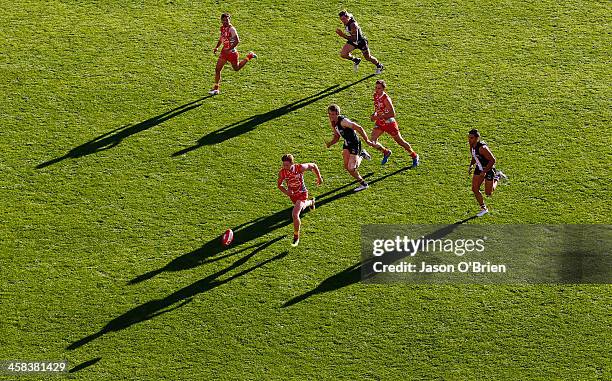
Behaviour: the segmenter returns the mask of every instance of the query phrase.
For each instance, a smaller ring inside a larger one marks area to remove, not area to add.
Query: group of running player
[[[393,152],[378,142],[378,138],[386,132],[412,157],[411,169],[419,166],[419,156],[401,135],[395,117],[395,110],[389,96],[385,91],[387,86],[384,80],[376,80],[374,97],[374,112],[369,119],[376,124],[369,138],[363,127],[340,114],[340,107],[334,104],[330,105],[327,111],[333,135],[331,140],[325,144],[328,149],[342,138],[344,167],[350,175],[358,181],[359,186],[353,189],[357,192],[367,189],[369,185],[357,171],[363,159],[371,160],[371,155],[362,147],[359,135],[366,144],[381,152],[383,156],[381,162],[384,166]],[[318,165],[311,163],[301,164],[295,163],[293,155],[287,154],[282,157],[282,167],[278,175],[277,187],[290,198],[294,206],[292,213],[294,229],[292,246],[298,246],[301,226],[300,213],[306,208],[315,209],[315,197],[310,199],[304,182],[303,173],[311,170],[316,176],[316,184],[320,185],[323,181]],[[508,178],[500,171],[496,171],[494,165],[496,160],[487,145],[481,141],[479,132],[474,129],[469,132],[468,137],[472,158],[469,169],[469,173],[476,166],[472,180],[472,190],[481,208],[477,216],[482,216],[488,212],[479,188],[484,181],[486,195],[490,197],[500,178]],[[240,40],[235,28],[230,22],[230,14],[224,13],[221,17],[220,37],[213,51],[215,55],[221,45],[223,46],[216,65],[214,87],[208,92],[212,95],[219,95],[221,72],[226,62],[230,62],[234,70],[238,71],[257,55],[253,52],[249,52],[246,58],[238,62],[239,54],[236,48]],[[336,33],[347,41],[340,52],[340,57],[353,61],[354,71],[358,70],[361,59],[350,54],[355,49],[361,50],[364,58],[376,66],[375,74],[381,74],[385,66],[370,53],[368,42],[354,18],[351,14],[343,10],[339,14],[340,21],[344,24],[346,30],[337,29]]]
[[[327,148],[337,143],[341,137],[344,141],[343,148],[343,156],[344,166],[348,173],[359,182],[359,186],[353,190],[357,192],[367,189],[369,185],[358,172],[362,159],[371,160],[371,155],[362,147],[360,137],[369,145],[380,151],[383,155],[381,163],[386,164],[392,154],[391,150],[386,148],[378,142],[378,138],[386,132],[412,156],[412,169],[419,164],[419,157],[401,136],[395,117],[395,111],[388,95],[384,92],[386,85],[383,80],[377,80],[374,96],[375,111],[371,116],[371,120],[376,123],[369,139],[363,127],[340,114],[340,107],[332,103],[328,108],[328,116],[333,135],[331,140],[325,143]],[[317,177],[317,186],[323,182],[318,166],[314,163],[300,164],[294,163],[294,158],[290,153],[282,157],[283,166],[279,173],[277,186],[281,191],[289,196],[294,204],[293,214],[294,228],[293,246],[297,246],[299,241],[301,222],[299,216],[302,210],[308,207],[315,209],[315,198],[309,199],[308,192],[303,179],[303,173],[309,170],[314,172]],[[286,187],[282,184],[286,182]]]

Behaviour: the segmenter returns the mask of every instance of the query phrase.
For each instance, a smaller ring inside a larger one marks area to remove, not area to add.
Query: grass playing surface
[[[349,2],[134,1],[21,1],[0,4],[0,86],[2,91],[0,141],[0,280],[0,360],[46,361],[68,359],[74,379],[122,379],[538,379],[599,380],[612,379],[612,332],[610,325],[612,290],[609,285],[517,285],[495,286],[367,285],[359,283],[359,234],[361,224],[451,224],[473,215],[479,209],[469,188],[467,130],[478,128],[511,181],[498,187],[486,216],[469,224],[610,223],[610,167],[612,163],[610,35],[611,7],[605,1]],[[369,130],[375,78],[386,79],[402,134],[421,155],[422,166],[409,171],[410,158],[386,135],[380,141],[395,151],[388,165],[381,168],[379,152],[359,169],[372,184],[369,190],[353,195],[351,178],[342,167],[341,143],[326,151],[323,143],[332,137],[325,108],[331,103],[339,104],[344,114]],[[306,174],[307,186],[320,203],[314,212],[304,214],[301,246],[291,248],[290,200],[275,188],[281,155],[290,151],[299,162],[317,162],[325,182],[316,188],[312,174]],[[230,12],[241,39],[241,56],[253,49],[259,56],[239,72],[224,68],[220,96],[209,97],[216,59],[211,52],[218,38],[220,13]],[[338,54],[343,42],[333,31],[341,25],[336,12],[345,7],[354,14],[370,42],[371,52],[385,64],[384,74],[373,78],[374,66],[364,61],[357,74]],[[223,251],[217,240],[227,227],[236,231],[236,243]]]

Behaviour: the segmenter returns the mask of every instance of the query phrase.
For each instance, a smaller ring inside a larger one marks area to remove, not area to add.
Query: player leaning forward
[[[323,181],[318,166],[313,163],[300,164],[294,163],[294,158],[292,154],[287,154],[282,157],[282,167],[279,173],[277,184],[278,189],[288,196],[289,196],[294,206],[292,213],[294,228],[294,234],[292,246],[297,246],[299,242],[301,224],[300,215],[301,211],[308,207],[315,210],[315,198],[308,200],[308,191],[304,183],[303,174],[306,171],[311,171],[317,176],[316,183],[319,186]],[[287,187],[282,186],[285,181],[287,183]]]
[[[486,143],[480,140],[480,132],[476,128],[469,131],[468,138],[472,159],[468,170],[470,174],[475,164],[476,166],[472,179],[472,191],[481,208],[480,212],[476,215],[480,217],[489,212],[485,203],[480,188],[483,182],[485,183],[485,192],[487,196],[491,196],[497,185],[500,179],[507,179],[507,176],[500,171],[495,169],[496,160]]]
[[[354,191],[361,191],[370,187],[359,173],[358,168],[363,158],[370,160],[371,156],[366,151],[362,149],[360,140],[357,133],[362,137],[367,144],[377,149],[380,149],[380,144],[371,142],[367,136],[365,130],[361,126],[340,114],[340,110],[339,106],[333,104],[328,107],[328,115],[333,133],[333,137],[331,141],[326,143],[326,147],[328,148],[337,143],[341,136],[344,140],[343,149],[343,156],[344,166],[351,176],[358,180],[360,184]]]
[[[362,51],[364,58],[376,66],[375,74],[381,74],[384,68],[383,64],[378,59],[371,55],[367,39],[363,34],[353,15],[344,10],[339,13],[339,17],[345,28],[344,32],[340,29],[336,29],[336,34],[347,40],[341,51],[340,56],[345,59],[353,61],[354,69],[357,72],[361,59],[352,55],[351,53],[354,49],[358,49]]]
[[[384,80],[377,80],[373,97],[375,110],[370,119],[375,123],[375,127],[372,132],[371,137],[373,143],[378,143],[378,138],[385,132],[389,134],[395,142],[401,146],[412,158],[412,168],[415,168],[419,163],[419,155],[414,151],[409,143],[405,141],[400,133],[398,125],[395,119],[395,110],[390,98],[386,92],[386,84]],[[386,164],[392,152],[388,149],[381,145],[378,148],[375,144],[376,148],[383,153],[382,165]]]
[[[222,13],[221,18],[220,37],[213,51],[214,55],[222,44],[221,52],[218,58],[215,70],[215,83],[212,90],[208,91],[210,95],[218,95],[220,91],[219,91],[221,76],[221,72],[226,62],[229,62],[234,70],[238,71],[242,68],[253,58],[257,57],[254,52],[248,52],[247,57],[238,63],[239,54],[236,48],[240,41],[236,29],[230,22],[231,16],[227,13]]]

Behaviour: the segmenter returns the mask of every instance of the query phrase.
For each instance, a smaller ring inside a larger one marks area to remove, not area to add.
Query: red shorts
[[[308,191],[303,192],[293,193],[294,194],[290,195],[290,198],[293,204],[294,204],[298,201],[304,201],[308,200]]]
[[[220,58],[230,62],[233,65],[237,65],[238,63],[239,54],[236,48],[229,51],[225,50],[221,50]]]
[[[392,136],[395,136],[399,134],[399,128],[397,123],[395,120],[391,122],[390,122],[378,120],[376,122],[376,128],[380,128],[383,131],[388,133]]]

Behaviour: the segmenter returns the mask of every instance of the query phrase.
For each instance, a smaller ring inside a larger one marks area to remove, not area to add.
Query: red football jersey
[[[289,171],[284,168],[280,170],[279,175],[282,181],[286,181],[288,189],[293,193],[302,192],[306,192],[307,190],[304,182],[303,175],[304,170],[301,164],[295,164],[290,167]]]
[[[231,45],[232,41],[236,39],[236,33],[235,28],[232,26],[234,25],[230,25],[226,27],[225,26],[221,26],[220,30],[221,34],[221,40],[223,45],[225,49],[228,49]]]
[[[376,95],[378,94],[374,93],[374,101],[375,113],[378,115],[382,115],[387,112],[392,111],[386,107],[385,100],[388,100],[390,104],[392,102],[391,101],[388,95],[384,92],[380,95]]]

